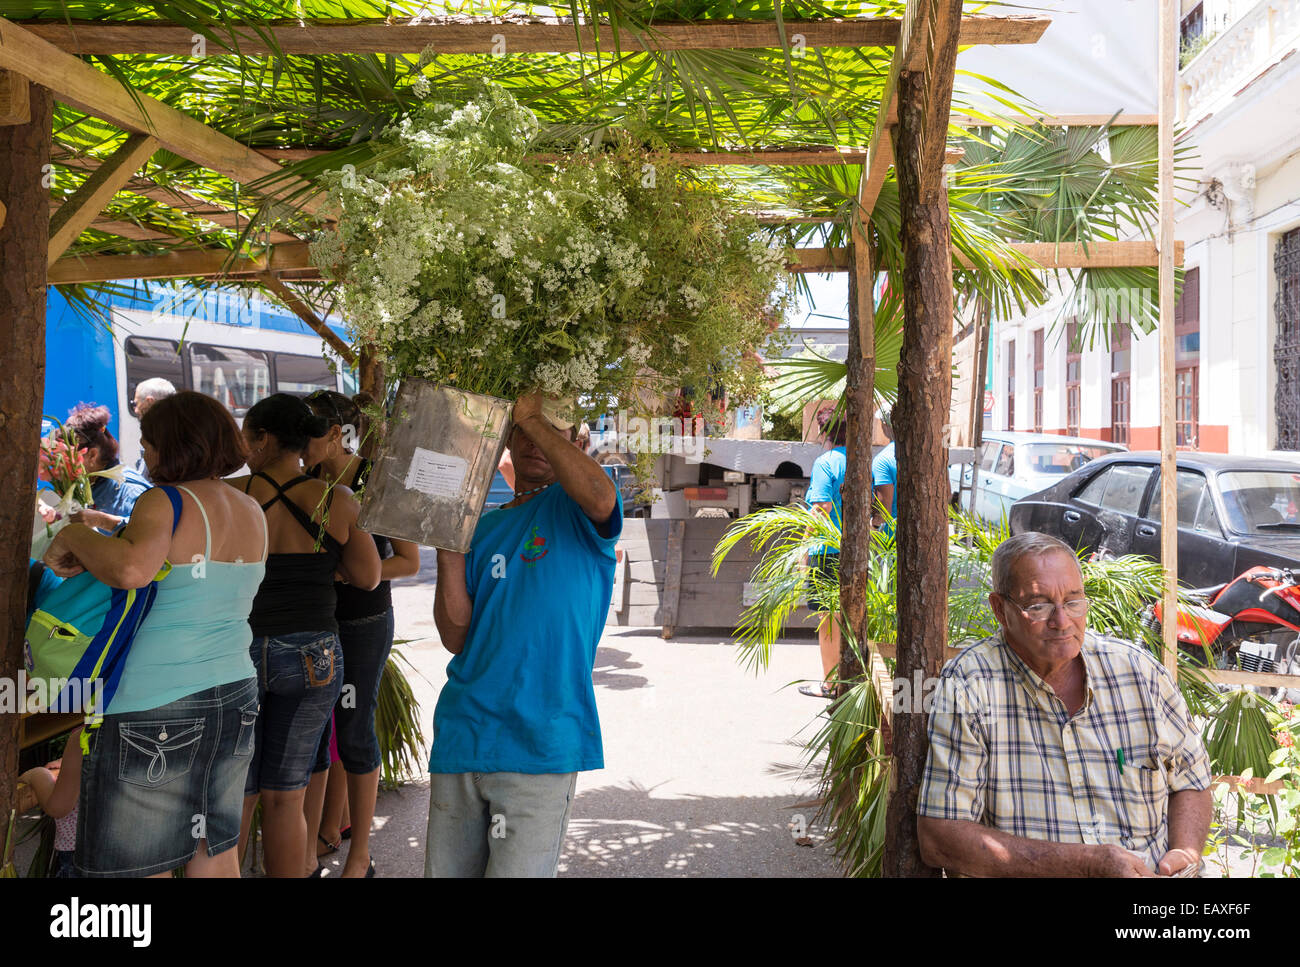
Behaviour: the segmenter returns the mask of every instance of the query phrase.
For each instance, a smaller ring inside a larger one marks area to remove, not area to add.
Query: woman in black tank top
[[[246,784],[241,849],[245,848],[253,807],[261,797],[267,875],[278,877],[303,877],[307,868],[304,797],[316,751],[343,686],[343,655],[336,624],[334,582],[337,573],[363,588],[374,588],[379,580],[379,558],[371,538],[355,528],[358,506],[347,487],[328,487],[302,473],[302,454],[311,438],[324,434],[326,427],[299,398],[277,393],[254,405],[244,418],[243,432],[249,446],[251,475],[226,481],[259,501],[266,516],[270,542],[265,578],[255,599],[249,621],[255,635],[249,652],[258,673],[260,707]]]
[[[420,566],[418,545],[375,535],[374,541],[382,561],[380,586],[369,592],[346,583],[336,584],[336,615],[344,658],[344,693],[350,701],[338,700],[333,715],[337,755],[332,757],[329,741],[322,741],[307,795],[310,855],[336,852],[341,846],[344,809],[350,813],[350,843],[342,873],[345,878],[374,875],[369,848],[369,835],[378,793],[381,759],[375,723],[379,684],[394,639],[394,618],[389,580],[416,575]],[[323,389],[305,399],[313,412],[330,424],[325,435],[310,441],[304,458],[311,474],[329,483],[344,484],[360,496],[372,463],[354,452],[370,437],[363,406],[370,404],[370,397],[351,398]],[[311,829],[314,816],[320,818],[316,829]]]

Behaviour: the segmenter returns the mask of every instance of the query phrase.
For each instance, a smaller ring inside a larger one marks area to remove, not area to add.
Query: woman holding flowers
[[[69,416],[64,427],[75,436],[83,451],[83,461],[87,472],[94,474],[91,485],[94,507],[78,511],[70,519],[111,534],[129,518],[137,500],[151,485],[134,469],[118,464],[119,445],[109,429],[112,416],[107,407],[80,403]]]

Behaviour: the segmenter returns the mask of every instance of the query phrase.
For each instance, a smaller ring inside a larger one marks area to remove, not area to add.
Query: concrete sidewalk
[[[820,846],[824,830],[810,824],[816,807],[796,806],[815,797],[815,773],[802,774],[803,742],[815,732],[822,704],[784,685],[815,673],[819,661],[815,639],[791,639],[774,648],[770,670],[756,677],[737,663],[735,646],[727,639],[688,637],[662,641],[657,629],[610,628],[599,647],[594,679],[604,741],[606,769],[581,774],[559,870],[563,876],[713,876],[774,877],[839,876],[834,858]],[[433,709],[451,656],[440,646],[432,623],[433,575],[428,567],[416,577],[393,587],[399,639],[417,639],[399,647],[419,672],[409,676],[421,706],[420,719],[427,738],[431,738]],[[380,796],[371,847],[380,877],[422,876],[428,798],[426,778]],[[799,815],[807,822],[814,847],[796,845],[789,824]],[[326,865],[341,869],[342,852]]]

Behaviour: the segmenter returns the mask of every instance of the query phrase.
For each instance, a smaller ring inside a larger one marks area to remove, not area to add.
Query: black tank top
[[[343,583],[335,583],[337,601],[336,616],[340,621],[364,618],[385,614],[392,605],[390,582],[385,580],[372,590],[368,591]],[[350,486],[353,491],[358,491],[363,487],[372,469],[372,461],[362,458]],[[394,555],[389,538],[379,535],[372,535],[381,561]]]
[[[342,557],[343,545],[286,496],[286,492],[311,477],[300,476],[281,486],[263,472],[251,474],[245,488],[247,494],[253,477],[260,477],[276,489],[276,495],[262,506],[264,513],[277,502],[283,502],[296,521],[316,540],[320,551],[305,553],[273,553],[268,555],[265,575],[254,600],[249,622],[255,637],[274,636],[307,631],[336,631],[334,576]],[[330,489],[326,501],[327,513],[334,494]]]

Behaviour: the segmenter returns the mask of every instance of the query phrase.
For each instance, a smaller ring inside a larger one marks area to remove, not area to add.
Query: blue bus
[[[137,283],[131,294],[108,299],[111,318],[93,321],[78,312],[54,286],[48,290],[46,329],[46,368],[43,413],[61,420],[81,401],[107,406],[114,417],[109,427],[121,445],[120,462],[133,466],[139,455],[139,424],[128,408],[138,384],[147,378],[165,377],[178,389],[198,390],[222,401],[239,421],[251,405],[277,391],[303,396],[323,387],[351,395],[357,391],[356,376],[313,330],[285,308],[242,290],[180,287],[156,283]],[[342,323],[333,317],[326,322],[340,337],[344,335]]]

